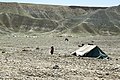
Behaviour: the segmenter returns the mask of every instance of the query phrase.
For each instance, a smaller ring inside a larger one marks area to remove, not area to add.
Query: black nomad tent
[[[102,59],[107,58],[109,57],[97,46],[95,45],[85,45],[81,47],[77,50],[72,53],[72,55],[86,57],[90,57]]]

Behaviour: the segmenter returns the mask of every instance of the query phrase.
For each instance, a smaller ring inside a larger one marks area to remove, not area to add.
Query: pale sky
[[[46,4],[59,5],[71,5],[76,6],[74,5],[79,6],[96,6],[103,7],[116,6],[120,5],[120,0],[0,0],[0,2],[14,2],[25,3],[29,3],[42,4]]]

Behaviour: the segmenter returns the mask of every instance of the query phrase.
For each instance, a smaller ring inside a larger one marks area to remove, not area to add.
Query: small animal
[[[65,38],[65,41],[69,41],[69,39],[67,38]]]

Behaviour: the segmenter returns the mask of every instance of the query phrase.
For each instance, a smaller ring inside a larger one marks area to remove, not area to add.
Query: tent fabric
[[[91,57],[102,58],[106,58],[107,56],[98,46],[94,45],[85,45],[81,47],[77,50],[72,53],[73,55],[87,57]]]

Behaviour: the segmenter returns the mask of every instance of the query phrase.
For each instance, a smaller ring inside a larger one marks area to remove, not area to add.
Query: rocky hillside
[[[8,3],[0,2],[0,33],[4,33],[21,32],[61,32],[67,32],[81,34],[81,33],[90,34],[102,34],[100,35],[109,34],[120,34],[120,6],[105,8],[107,7],[90,7],[72,6],[65,6],[47,5],[34,4],[22,3]]]

